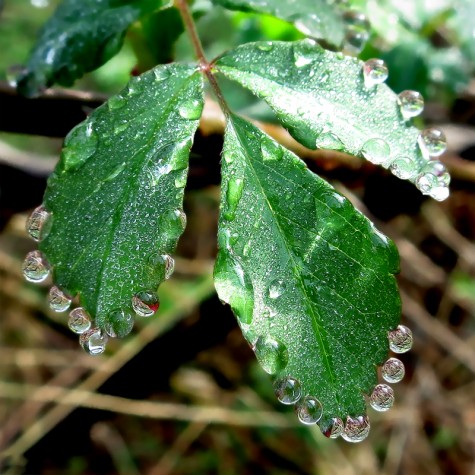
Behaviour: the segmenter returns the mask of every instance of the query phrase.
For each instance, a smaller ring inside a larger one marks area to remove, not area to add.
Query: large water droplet
[[[308,425],[312,425],[317,423],[321,418],[323,414],[323,409],[322,405],[319,400],[314,397],[310,396],[306,396],[297,404],[296,409],[297,415],[299,420],[303,423]]]
[[[383,60],[381,59],[374,58],[366,61],[363,66],[363,72],[365,84],[368,87],[372,87],[376,85],[384,82],[388,77],[388,70]]]
[[[390,152],[390,148],[388,143],[382,139],[378,138],[374,138],[369,140],[364,143],[361,152],[365,158],[375,164],[382,164],[386,163],[389,159]]]
[[[277,279],[270,284],[268,291],[268,294],[271,299],[275,299],[279,297],[284,293],[286,286],[283,280]]]
[[[352,417],[348,416],[346,423],[345,428],[342,434],[342,438],[348,442],[357,443],[362,441],[368,437],[370,429],[370,424],[368,416],[360,416]]]
[[[71,131],[66,138],[65,143],[65,148],[63,149],[61,157],[66,171],[76,170],[82,166],[96,151],[98,143],[98,138],[95,132],[91,121],[87,121],[80,124]]]
[[[257,358],[264,371],[270,374],[275,374],[285,368],[288,362],[288,351],[285,345],[281,342],[268,336],[267,337],[261,336],[257,340],[254,349]]]
[[[271,51],[273,48],[273,43],[269,41],[265,42],[257,43],[257,48],[262,51],[267,52]]]
[[[419,145],[424,156],[435,157],[442,155],[445,151],[447,147],[447,143],[445,135],[442,131],[436,128],[428,128],[423,130],[419,136],[418,141]]]
[[[364,13],[359,11],[353,10],[348,10],[343,13],[342,18],[344,23],[348,26],[357,27],[362,29],[367,32],[370,28],[370,23]]]
[[[134,320],[133,315],[129,312],[122,309],[117,309],[109,313],[106,323],[104,324],[104,328],[107,334],[112,337],[122,338],[129,334],[132,330],[134,324]]]
[[[153,315],[158,309],[160,304],[158,296],[156,292],[152,291],[142,291],[135,294],[132,298],[132,307],[135,313],[142,317],[149,317]]]
[[[34,210],[29,217],[26,222],[26,230],[29,235],[33,240],[38,241],[44,239],[50,230],[52,225],[52,214],[47,211],[45,207],[41,205]]]
[[[316,144],[316,148],[336,150],[340,150],[344,149],[344,145],[338,136],[333,133],[328,131],[324,131],[317,137]]]
[[[176,238],[183,233],[184,228],[185,230],[187,220],[184,212],[179,209],[175,209],[167,212],[161,217],[159,222],[159,226],[163,233],[167,234],[171,237]]]
[[[297,68],[301,68],[310,64],[314,62],[322,52],[315,41],[311,39],[305,39],[294,44],[293,49],[294,63]]]
[[[178,111],[181,117],[188,120],[196,120],[200,118],[202,113],[203,105],[202,101],[196,99],[192,99],[184,102],[179,106]]]
[[[419,92],[411,90],[405,90],[398,95],[398,101],[400,108],[401,113],[405,119],[408,119],[417,116],[421,114],[424,108],[424,98]]]
[[[371,407],[377,411],[382,412],[389,410],[393,406],[394,402],[394,394],[393,389],[389,386],[385,384],[378,384],[374,389],[370,397],[370,403]]]
[[[278,160],[282,159],[284,152],[282,148],[276,143],[265,138],[261,143],[261,150],[263,158],[266,161]]]
[[[381,371],[382,376],[384,380],[390,383],[398,383],[404,378],[405,372],[404,364],[400,360],[396,358],[389,358],[384,364]]]
[[[166,80],[170,77],[170,73],[168,68],[163,66],[158,66],[153,70],[156,82],[161,82]]]
[[[69,309],[72,300],[62,291],[56,286],[53,286],[49,291],[48,298],[48,302],[51,309],[56,312],[63,312]]]
[[[276,380],[274,383],[274,389],[277,399],[282,403],[287,405],[291,405],[296,403],[300,399],[302,395],[302,391],[300,382],[296,379],[292,377],[287,377],[285,378]]]
[[[112,96],[108,99],[107,104],[109,108],[111,111],[116,110],[121,108],[125,105],[127,101],[123,96],[119,95],[116,95]]]
[[[170,278],[174,271],[175,267],[175,263],[174,258],[167,254],[159,255],[153,254],[149,260],[150,265],[155,268],[159,266],[163,268],[163,278],[166,280]]]
[[[404,353],[410,350],[412,346],[413,342],[413,338],[411,330],[407,327],[403,325],[399,325],[396,329],[388,333],[389,344],[390,350],[396,353]]]
[[[33,283],[39,283],[44,281],[48,276],[50,272],[50,267],[43,255],[40,251],[35,250],[28,253],[25,258],[22,267],[23,274],[26,280]]]
[[[68,326],[72,332],[78,334],[82,334],[87,331],[91,328],[91,320],[88,314],[82,307],[78,307],[70,312],[68,319]]]
[[[105,351],[107,340],[108,342],[108,337],[106,333],[101,331],[99,328],[92,328],[87,331],[81,334],[79,340],[82,347],[86,352],[93,356],[101,354]]]
[[[328,438],[335,439],[341,436],[344,430],[344,424],[341,418],[337,417],[331,419],[331,422],[328,428],[323,432],[322,433]]]
[[[449,189],[446,185],[441,185],[443,186],[438,186],[431,189],[428,193],[429,196],[438,201],[443,201],[448,198],[450,194],[450,190]]]
[[[244,184],[242,179],[235,178],[231,178],[229,181],[226,193],[226,201],[227,207],[224,216],[227,220],[233,220],[235,217],[236,210],[242,195]]]
[[[408,157],[403,156],[397,158],[393,161],[391,163],[390,167],[390,171],[397,177],[401,179],[407,179],[412,178],[418,173],[417,165],[412,159]]]
[[[353,26],[349,26],[346,30],[343,47],[346,52],[353,54],[357,54],[361,52],[365,46],[369,38],[369,32],[361,28]]]
[[[25,66],[21,65],[12,65],[7,69],[6,74],[6,79],[8,83],[11,87],[16,88],[17,86],[17,81],[19,77],[27,73],[27,69]]]

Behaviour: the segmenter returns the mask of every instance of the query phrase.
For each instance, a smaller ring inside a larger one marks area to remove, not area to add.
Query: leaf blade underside
[[[80,294],[81,304],[96,320],[101,329],[116,309],[130,310],[132,296],[139,291],[155,291],[165,276],[165,267],[159,256],[170,256],[185,225],[182,210],[183,194],[188,168],[189,152],[203,106],[203,79],[195,66],[169,65],[159,67],[133,79],[120,95],[115,96],[91,114],[87,120],[72,130],[66,139],[60,162],[48,182],[44,204],[52,216],[52,229],[38,245],[53,268],[55,284],[71,295]]]
[[[64,0],[43,28],[28,61],[25,72],[20,75],[17,82],[18,91],[27,96],[33,96],[43,89],[56,83],[66,86],[70,86],[85,73],[96,69],[115,55],[122,45],[125,33],[128,27],[144,14],[153,12],[165,4],[160,0],[87,0],[79,2],[75,0]]]
[[[302,396],[315,396],[323,405],[323,417],[319,426],[327,428],[332,418],[361,415],[366,412],[364,394],[369,394],[377,382],[376,365],[382,364],[388,353],[387,332],[397,326],[400,316],[400,301],[394,274],[398,271],[399,259],[395,245],[376,230],[371,223],[327,183],[309,171],[301,160],[250,124],[233,115],[227,125],[222,165],[223,180],[219,229],[219,251],[215,269],[215,282],[219,297],[231,305],[245,337],[254,348],[262,367],[277,378],[294,377],[302,384]],[[259,350],[259,341],[270,339],[284,346],[274,354],[275,359]]]

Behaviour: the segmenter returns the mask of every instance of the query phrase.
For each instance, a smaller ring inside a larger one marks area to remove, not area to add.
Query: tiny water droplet
[[[279,297],[284,293],[286,286],[283,280],[275,279],[270,285],[268,290],[268,294],[271,299],[275,299]]]
[[[415,117],[421,114],[424,108],[424,98],[419,92],[411,90],[406,90],[401,92],[398,96],[398,101],[401,113],[405,119]]]
[[[50,268],[49,265],[41,252],[37,250],[28,253],[25,258],[22,267],[23,274],[26,280],[33,283],[39,283],[44,281],[48,276],[50,272]]]
[[[132,330],[134,324],[134,320],[133,315],[129,312],[122,309],[116,309],[109,313],[107,320],[104,325],[104,328],[107,334],[111,337],[118,338],[122,338],[128,335]]]
[[[107,340],[108,342],[108,337],[106,333],[101,331],[99,328],[91,328],[80,335],[79,342],[83,349],[89,354],[94,356],[101,354],[105,351]]]
[[[407,327],[403,325],[399,325],[396,329],[388,333],[389,344],[390,350],[396,353],[404,353],[410,350],[412,346],[413,342],[413,338],[411,330]]]
[[[156,82],[161,82],[167,80],[170,76],[170,74],[169,69],[163,66],[158,66],[153,69],[154,74]]]
[[[30,237],[37,242],[45,238],[51,228],[52,222],[52,214],[47,211],[45,207],[42,205],[33,210],[26,222],[26,230]]]
[[[357,443],[362,441],[368,437],[370,430],[370,424],[368,416],[360,416],[352,417],[348,416],[346,422],[345,428],[342,434],[341,433],[342,438],[348,442]]]
[[[125,105],[127,101],[126,100],[123,96],[119,95],[114,95],[116,96],[112,96],[108,99],[107,104],[109,108],[111,111],[116,110],[121,108]]]
[[[388,143],[382,139],[378,138],[374,138],[369,140],[364,143],[361,152],[366,159],[375,164],[383,164],[389,160],[390,151],[390,147]]]
[[[373,409],[377,411],[382,412],[389,410],[393,406],[394,402],[394,393],[393,389],[389,386],[385,384],[378,384],[374,389],[370,397],[370,404]]]
[[[385,63],[382,59],[373,58],[366,61],[363,66],[363,71],[364,79],[366,87],[372,87],[376,85],[381,84],[388,78],[388,70]]]
[[[269,41],[265,42],[262,42],[257,44],[257,48],[262,51],[267,52],[271,51],[273,48],[273,43]]]
[[[270,374],[275,374],[282,370],[287,366],[288,360],[288,351],[285,345],[281,342],[268,336],[269,337],[260,336],[257,340],[255,344],[254,350],[259,363],[266,372]]]
[[[308,65],[314,62],[318,58],[321,53],[320,49],[315,41],[311,39],[305,39],[294,44],[293,49],[294,63],[297,68],[300,68]]]
[[[56,312],[63,312],[69,309],[72,301],[67,295],[56,286],[50,288],[48,296],[48,302],[51,309]]]
[[[149,317],[153,315],[158,309],[160,304],[158,296],[156,292],[152,291],[142,291],[135,294],[132,298],[132,307],[134,311],[138,316],[145,317]]]
[[[322,433],[328,438],[335,439],[341,436],[344,430],[344,424],[342,419],[338,417],[336,417],[331,419],[331,422],[329,427]]]
[[[413,178],[417,173],[417,166],[411,158],[404,156],[396,158],[393,162],[392,160],[390,167],[390,171],[397,177],[401,179],[406,179]]]
[[[404,378],[405,372],[404,364],[400,360],[396,358],[389,358],[384,364],[381,371],[382,372],[382,376],[384,380],[390,383],[398,383]]]
[[[291,405],[296,403],[300,399],[302,395],[302,391],[300,382],[296,379],[292,377],[288,377],[279,379],[274,382],[274,388],[275,394],[278,400],[282,403],[287,405]]]
[[[310,396],[305,396],[296,406],[296,410],[298,418],[303,424],[310,425],[316,424],[321,418],[323,414],[323,407],[320,401],[314,397]]]
[[[442,155],[445,151],[447,147],[447,143],[445,135],[440,129],[434,128],[428,128],[423,130],[419,136],[418,141],[421,150],[424,156],[435,157]]]
[[[237,208],[243,192],[244,184],[243,180],[238,178],[231,178],[229,181],[226,193],[226,201],[227,207],[224,216],[227,220],[234,220]]]
[[[88,314],[81,306],[72,310],[69,315],[68,320],[68,326],[72,332],[78,334],[82,334],[87,331],[91,328],[91,320]]]
[[[316,141],[316,148],[326,149],[339,150],[344,149],[344,145],[337,135],[331,132],[326,131],[321,133],[318,137]]]
[[[261,150],[264,161],[280,160],[283,156],[284,152],[280,146],[274,142],[266,138],[261,141]]]
[[[202,101],[196,99],[192,99],[184,102],[179,106],[178,111],[181,117],[188,120],[196,120],[200,118],[202,113],[203,105]]]

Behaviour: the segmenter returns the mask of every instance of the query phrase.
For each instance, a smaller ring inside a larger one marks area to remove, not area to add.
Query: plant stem
[[[221,109],[226,117],[230,116],[230,111],[214,75],[211,70],[211,65],[205,56],[201,41],[198,35],[194,21],[191,14],[186,0],[175,0],[175,5],[180,12],[184,25],[190,39],[197,58],[200,63],[200,68],[207,78],[219,103]]]

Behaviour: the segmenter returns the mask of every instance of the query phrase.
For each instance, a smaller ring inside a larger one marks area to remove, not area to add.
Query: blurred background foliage
[[[371,37],[360,58],[382,57],[390,69],[388,84],[397,92],[406,89],[420,90],[426,98],[426,109],[418,125],[439,124],[449,137],[449,148],[442,159],[453,175],[452,196],[441,205],[421,196],[413,187],[378,168],[342,154],[298,149],[310,168],[331,181],[397,243],[402,258],[400,283],[404,304],[403,321],[413,329],[416,343],[413,352],[402,356],[408,372],[404,382],[395,387],[397,402],[391,412],[381,415],[371,411],[372,432],[367,442],[356,446],[324,439],[318,429],[299,426],[291,410],[276,403],[270,380],[257,365],[229,310],[215,298],[210,274],[216,249],[216,226],[219,198],[219,156],[222,143],[222,125],[206,112],[192,151],[189,187],[185,203],[189,224],[177,251],[177,271],[173,280],[161,289],[162,307],[156,320],[138,323],[132,335],[124,341],[113,341],[105,356],[94,358],[82,354],[73,335],[67,330],[65,316],[52,313],[45,304],[46,287],[33,287],[21,280],[20,266],[24,254],[35,246],[24,234],[25,216],[41,201],[47,177],[59,156],[62,134],[30,135],[20,126],[30,119],[24,102],[16,110],[2,105],[15,96],[7,82],[28,56],[39,30],[59,0],[4,0],[0,20],[0,73],[7,79],[1,83],[0,180],[0,443],[2,474],[249,474],[461,474],[475,474],[475,127],[475,2],[468,0],[349,0],[347,5],[364,11],[371,22]],[[79,95],[66,95],[64,116],[54,116],[43,108],[39,121],[62,122],[68,117],[68,108],[79,105],[85,118],[91,106],[123,88],[129,78],[159,63],[194,59],[177,11],[170,9],[149,16],[131,26],[121,53],[74,85]],[[209,59],[241,43],[258,40],[294,40],[304,37],[294,26],[269,16],[223,10],[207,0],[196,0],[192,9]],[[221,83],[232,108],[259,121],[285,143],[290,139],[275,125],[269,109],[236,85]],[[16,131],[7,126],[15,119]]]

